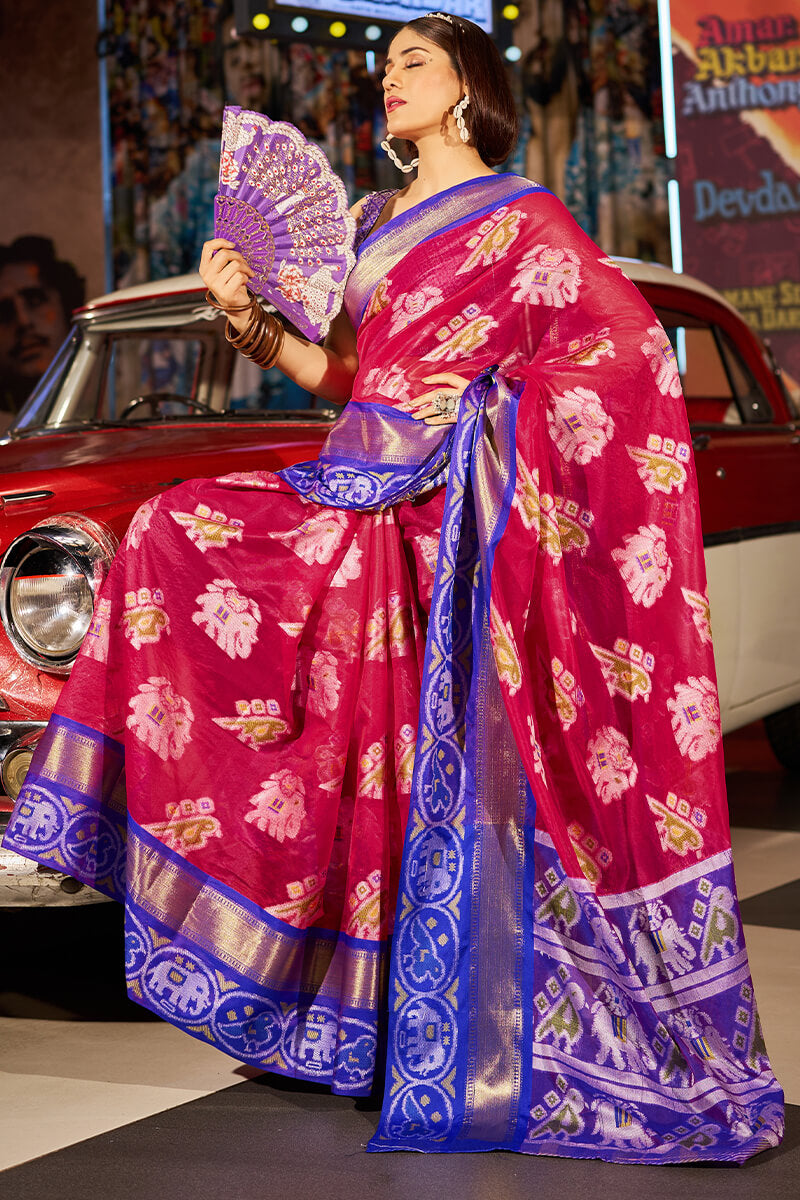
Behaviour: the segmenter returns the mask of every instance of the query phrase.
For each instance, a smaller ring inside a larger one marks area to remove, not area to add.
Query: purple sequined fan
[[[232,241],[255,273],[247,287],[266,298],[305,335],[315,342],[324,337],[341,306],[346,278],[355,260],[353,250],[355,228],[343,183],[334,173],[322,149],[306,140],[296,127],[238,107],[227,107],[224,111],[219,188],[215,201],[215,235]]]

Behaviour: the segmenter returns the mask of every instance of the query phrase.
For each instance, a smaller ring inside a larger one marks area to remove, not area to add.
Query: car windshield
[[[111,309],[108,314],[91,313],[79,319],[48,370],[8,431],[12,436],[44,429],[175,419],[270,418],[294,413],[329,418],[329,410],[275,369],[265,372],[234,351],[224,338],[224,321],[204,303],[183,303],[155,311]]]

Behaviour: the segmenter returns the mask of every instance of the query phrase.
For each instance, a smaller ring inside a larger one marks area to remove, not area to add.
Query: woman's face
[[[403,28],[394,38],[389,48],[383,82],[388,132],[395,137],[416,141],[422,136],[440,131],[449,111],[461,100],[465,90],[453,67],[448,53],[423,37],[413,29]]]

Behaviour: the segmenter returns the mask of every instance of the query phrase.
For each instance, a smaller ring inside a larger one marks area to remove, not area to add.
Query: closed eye
[[[408,69],[416,67],[420,67],[427,64],[423,61],[417,61],[415,62],[407,62],[403,64],[403,69]],[[390,72],[388,68],[385,72],[383,79],[387,78]]]

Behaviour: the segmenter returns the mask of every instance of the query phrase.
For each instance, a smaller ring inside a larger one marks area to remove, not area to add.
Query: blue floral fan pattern
[[[350,213],[345,189],[320,148],[306,140],[296,127],[238,107],[227,107],[223,119],[219,191],[215,199],[215,235],[232,241],[255,273],[248,286],[250,290],[265,297],[306,336],[315,341],[323,339],[341,306],[346,278],[355,261],[353,249],[355,222]]]

